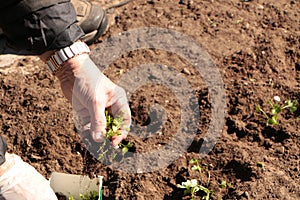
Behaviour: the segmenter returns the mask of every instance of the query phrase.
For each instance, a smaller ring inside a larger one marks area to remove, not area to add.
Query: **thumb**
[[[98,104],[99,105],[94,106],[94,108],[91,112],[90,110],[91,116],[91,130],[92,136],[95,142],[101,142],[105,139],[106,129],[106,121],[105,110],[105,106],[102,106]]]

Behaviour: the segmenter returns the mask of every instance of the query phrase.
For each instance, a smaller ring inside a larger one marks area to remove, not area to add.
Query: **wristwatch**
[[[47,59],[46,64],[47,65],[49,70],[54,74],[60,69],[61,69],[63,63],[64,63],[70,59],[78,55],[86,53],[90,53],[90,49],[89,48],[84,42],[78,41],[69,46],[56,51]]]

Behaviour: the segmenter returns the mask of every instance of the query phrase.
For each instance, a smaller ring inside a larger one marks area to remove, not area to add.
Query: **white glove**
[[[22,161],[20,157],[16,155],[6,153],[6,161],[1,167],[9,166],[5,172],[0,176],[0,199],[3,200],[57,200],[57,198],[50,186],[50,183],[39,173],[31,166],[23,161]]]
[[[122,115],[124,124],[121,129],[122,135],[113,137],[112,140],[112,145],[116,146],[126,137],[128,128],[130,127],[131,121],[131,115],[125,91],[120,87],[115,84],[102,73],[97,67],[87,54],[82,54],[69,60],[57,74],[57,76],[61,83],[61,87],[64,94],[72,103],[72,107],[78,116],[80,125],[79,129],[82,132],[90,128],[93,139],[97,142],[101,142],[104,138],[106,131],[106,125],[105,108],[109,109],[114,117]]]

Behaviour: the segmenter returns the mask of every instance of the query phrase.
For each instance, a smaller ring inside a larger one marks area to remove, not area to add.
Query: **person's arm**
[[[83,125],[84,129],[90,128],[93,137],[95,141],[100,141],[105,133],[105,127],[106,123],[105,114],[105,109],[109,108],[114,116],[122,114],[125,120],[123,135],[113,139],[112,143],[115,147],[127,134],[126,130],[130,126],[131,120],[131,116],[130,111],[124,90],[113,83],[103,74],[91,60],[86,52],[69,58],[61,63],[60,69],[55,74],[61,82],[62,91],[72,104],[73,110],[76,111]],[[83,36],[83,32],[76,23],[76,15],[74,8],[70,2],[66,2],[49,6],[27,14],[26,16],[18,18],[12,22],[6,22],[2,20],[0,24],[8,40],[8,43],[14,48],[20,50],[25,50],[29,52],[33,55],[38,55],[46,63],[52,54],[62,49],[70,47]],[[31,3],[36,1],[27,1]]]
[[[82,133],[83,132],[91,128],[91,133],[94,140],[98,142],[102,141],[106,131],[106,124],[105,109],[109,108],[114,116],[122,116],[124,124],[121,131],[122,135],[118,136],[112,138],[112,145],[117,146],[127,135],[127,131],[131,123],[131,115],[125,91],[120,87],[115,84],[103,74],[89,57],[88,53],[83,53],[73,57],[62,64],[56,72],[55,70],[55,75],[60,81],[62,90],[67,99],[72,103],[73,110],[77,113],[80,118],[77,125]],[[39,57],[47,63],[47,61],[54,52],[50,50]]]

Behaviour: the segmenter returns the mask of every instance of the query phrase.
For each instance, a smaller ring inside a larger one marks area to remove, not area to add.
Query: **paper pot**
[[[73,196],[76,200],[80,200],[80,194],[86,194],[92,191],[99,191],[99,178],[95,178],[91,179],[87,176],[78,175],[61,173],[57,172],[53,172],[51,175],[50,180],[50,185],[56,194],[57,193],[62,194],[66,196],[67,197]]]

